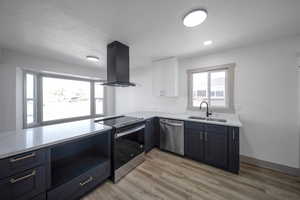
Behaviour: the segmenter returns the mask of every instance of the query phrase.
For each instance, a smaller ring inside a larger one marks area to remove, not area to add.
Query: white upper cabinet
[[[155,61],[151,64],[153,65],[152,82],[153,95],[156,96],[173,97],[177,97],[178,95],[178,62],[177,58],[167,58],[169,59],[158,60],[160,61]]]

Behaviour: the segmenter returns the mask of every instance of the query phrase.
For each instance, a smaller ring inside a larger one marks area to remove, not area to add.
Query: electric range
[[[145,150],[144,146],[145,138],[145,120],[142,118],[138,118],[126,116],[117,116],[113,117],[109,117],[97,119],[96,118],[95,122],[110,126],[113,128],[112,135],[112,170],[112,179],[114,183],[118,182],[118,181],[136,167],[141,164],[145,160],[144,155]]]

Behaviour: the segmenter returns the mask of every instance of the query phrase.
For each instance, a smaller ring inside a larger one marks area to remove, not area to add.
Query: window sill
[[[90,119],[92,119],[105,116],[104,114],[102,115],[88,116],[72,118],[56,120],[42,122],[38,124],[30,125],[23,128],[24,129],[40,127],[45,126],[57,124],[72,122],[83,120]]]

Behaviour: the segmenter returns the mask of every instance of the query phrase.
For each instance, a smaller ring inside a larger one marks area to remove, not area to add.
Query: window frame
[[[211,106],[210,104],[210,100],[208,100],[210,110],[214,112],[230,113],[234,113],[235,112],[234,105],[234,75],[235,63],[228,63],[230,64],[216,65],[218,66],[199,68],[193,69],[189,69],[187,70],[188,92],[188,96],[187,109],[189,110],[196,111],[200,111],[200,108],[198,107],[193,106],[193,74],[196,73],[200,73],[207,72],[209,73],[208,78],[208,99],[210,99],[210,95],[211,91],[210,88],[211,80],[210,82],[211,77],[210,73],[212,72],[225,71],[226,75],[225,92],[225,107],[219,106]]]
[[[103,98],[95,97],[95,85],[96,83],[100,83],[104,81],[92,81],[92,88],[91,92],[94,94],[91,94],[91,97],[93,97],[92,108],[92,115],[97,117],[104,116],[100,114],[96,114],[96,101],[97,99],[101,99],[103,102],[103,113],[106,113],[107,112],[106,109],[107,106],[105,106],[106,104],[106,99],[105,101],[107,94],[107,92],[106,87],[103,87]]]
[[[99,79],[94,79],[79,77],[68,75],[63,75],[54,73],[38,72],[33,71],[29,70],[23,70],[23,128],[30,128],[39,126],[55,124],[81,120],[94,118],[101,117],[105,116],[106,112],[105,106],[106,104],[106,100],[107,96],[106,87],[104,87],[103,108],[103,114],[96,114],[95,107],[94,86],[95,82],[105,82]],[[81,116],[77,117],[65,118],[61,119],[44,121],[43,118],[43,83],[42,79],[43,77],[63,79],[68,80],[84,81],[90,83],[90,115]],[[35,82],[34,87],[34,94],[36,98],[36,102],[34,108],[35,110],[34,115],[35,122],[27,125],[27,90],[26,85],[27,87],[26,76],[28,74],[33,74]]]
[[[38,125],[38,114],[37,108],[38,104],[37,89],[38,91],[37,84],[37,77],[35,72],[31,71],[25,71],[27,72],[23,73],[23,124],[24,128],[25,126],[29,128],[32,127],[34,127]],[[33,75],[34,82],[33,89],[33,98],[27,98],[27,83],[26,78],[27,74]],[[28,100],[32,100],[34,102],[33,109],[34,119],[32,123],[28,124],[27,121],[27,102]]]

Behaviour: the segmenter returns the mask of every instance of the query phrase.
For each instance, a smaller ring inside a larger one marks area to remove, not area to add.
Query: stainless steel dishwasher
[[[184,155],[184,122],[182,121],[166,119],[160,119],[160,149],[169,151],[180,155]]]

